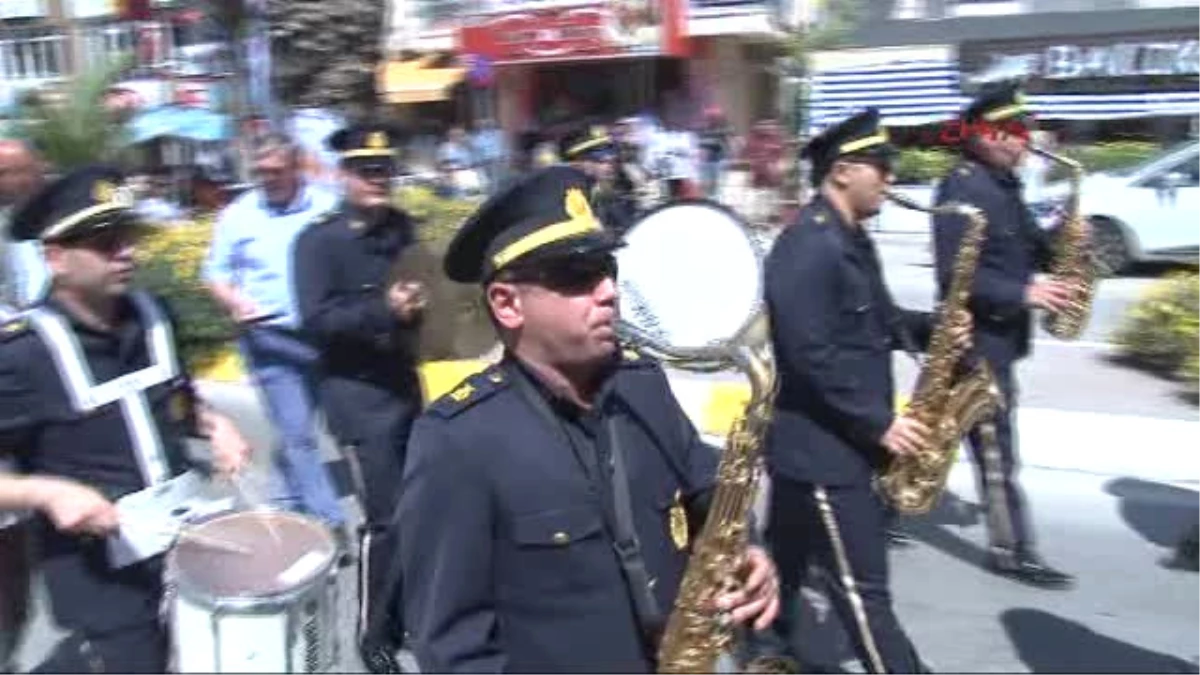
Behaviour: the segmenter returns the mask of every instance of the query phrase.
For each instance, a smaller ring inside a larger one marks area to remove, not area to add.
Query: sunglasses
[[[590,293],[600,283],[606,279],[616,280],[618,273],[618,266],[615,256],[608,254],[585,254],[550,259],[525,267],[514,268],[507,271],[504,280],[516,283],[534,284],[565,295],[578,295]]]
[[[363,164],[352,169],[353,173],[359,177],[367,180],[390,179],[395,173],[395,166],[391,163],[372,163],[368,164]]]

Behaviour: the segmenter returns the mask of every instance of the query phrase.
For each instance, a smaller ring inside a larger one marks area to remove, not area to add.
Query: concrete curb
[[[1195,421],[1037,408],[1021,408],[1017,411],[1021,461],[1024,467],[1087,473],[1174,483],[1200,491],[1200,421]],[[725,434],[735,417],[740,414],[749,396],[748,386],[742,380],[729,377],[718,379],[671,371],[669,376],[673,392],[706,441],[718,447],[723,446]],[[244,406],[246,400],[258,400],[247,382],[218,382],[201,380],[200,386],[219,408],[220,400],[236,396]],[[447,370],[433,388],[437,391],[448,391],[466,371],[460,368]],[[970,462],[965,448],[959,454],[959,463]]]

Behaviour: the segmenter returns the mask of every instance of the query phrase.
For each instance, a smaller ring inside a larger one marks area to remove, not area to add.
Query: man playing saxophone
[[[955,202],[980,208],[988,222],[968,305],[976,320],[974,340],[977,350],[989,363],[1006,402],[994,418],[995,443],[984,443],[978,427],[968,435],[982,495],[987,508],[990,541],[989,564],[996,572],[1039,587],[1064,587],[1070,585],[1072,577],[1043,563],[1035,552],[1026,508],[1016,480],[1017,457],[1013,421],[1016,402],[1015,362],[1030,352],[1031,309],[1038,308],[1056,313],[1068,307],[1072,289],[1057,279],[1035,280],[1034,271],[1046,268],[1052,258],[1051,236],[1038,227],[1023,199],[1021,182],[1014,172],[1026,154],[1032,123],[1016,83],[995,83],[984,87],[962,114],[965,130],[961,161],[938,185],[936,204]],[[946,292],[967,221],[958,215],[938,215],[933,218],[939,297]]]
[[[715,481],[716,453],[704,444],[672,394],[664,371],[655,361],[617,341],[616,237],[602,228],[585,195],[590,181],[579,170],[561,165],[537,171],[490,198],[459,230],[447,253],[444,270],[452,281],[480,284],[489,315],[505,348],[504,358],[431,404],[413,427],[397,513],[404,584],[404,610],[412,647],[423,672],[654,672],[656,641],[675,599],[687,561],[690,538],[705,520]],[[718,599],[733,621],[766,630],[778,609],[776,569],[761,547],[749,546],[740,587]]]
[[[889,590],[886,535],[890,512],[872,484],[886,467],[889,457],[916,453],[928,442],[929,430],[912,416],[894,413],[892,350],[924,348],[932,328],[929,314],[898,309],[885,286],[878,254],[862,223],[878,213],[891,183],[894,150],[874,108],[843,121],[813,139],[802,152],[812,163],[812,182],[820,193],[800,211],[799,221],[782,233],[765,263],[766,295],[780,384],[766,450],[772,487],[766,538],[780,569],[782,605],[775,636],[786,642],[791,635],[798,589],[810,564],[815,564],[830,582],[830,596],[867,672],[917,672],[924,667],[894,614]],[[969,342],[970,316],[963,315],[955,320],[954,342]],[[803,655],[787,654],[804,663]]]

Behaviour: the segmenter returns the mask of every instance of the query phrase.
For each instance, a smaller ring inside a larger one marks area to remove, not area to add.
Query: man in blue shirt
[[[9,214],[17,204],[40,189],[44,180],[41,162],[30,148],[23,142],[9,139],[0,141],[0,306],[6,306],[10,311],[28,306],[45,295],[49,285],[49,273],[38,241],[14,241],[9,238],[8,225]]]
[[[300,172],[300,148],[286,136],[270,133],[257,141],[253,156],[257,187],[239,197],[219,214],[203,275],[214,297],[241,327],[239,347],[250,374],[263,393],[271,418],[282,436],[282,448],[274,456],[274,500],[282,507],[309,513],[325,521],[342,537],[344,518],[329,474],[321,459],[315,431],[317,352],[302,334],[293,292],[292,247],[297,235],[318,216],[335,207],[335,196],[304,182]]]

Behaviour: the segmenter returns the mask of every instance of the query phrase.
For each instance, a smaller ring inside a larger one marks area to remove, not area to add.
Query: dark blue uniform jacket
[[[511,357],[477,375],[432,405],[417,422],[412,435],[398,513],[405,584],[406,622],[420,667],[427,672],[650,672],[653,666],[646,653],[604,515],[605,493],[589,475],[588,462],[546,417],[538,414],[514,378],[536,378]],[[686,563],[686,552],[675,548],[669,532],[669,515],[677,497],[687,509],[695,533],[712,491],[717,453],[703,442],[671,394],[663,369],[647,358],[627,350],[597,400],[591,420],[580,420],[571,436],[596,432],[597,447],[606,447],[606,420],[615,416],[626,460],[633,516],[654,593],[664,613],[670,610]],[[539,389],[564,421],[570,422],[561,402]]]
[[[780,386],[768,442],[768,464],[772,472],[796,481],[843,486],[867,481],[886,461],[886,452],[879,441],[894,417],[893,349],[922,350],[927,342],[931,319],[927,313],[897,309],[887,291],[874,245],[861,229],[851,230],[828,202],[819,195],[802,210],[797,222],[780,234],[765,263],[765,288]]]
[[[1031,329],[1031,314],[1024,304],[1025,290],[1037,270],[1045,268],[1052,256],[1051,235],[1040,228],[1023,200],[1020,180],[1012,172],[989,168],[968,159],[955,167],[937,188],[936,201],[939,205],[954,202],[969,204],[981,209],[988,221],[986,238],[974,277],[969,305],[974,320],[976,349],[995,365],[1009,363],[1027,354],[1029,350]],[[968,225],[967,218],[953,215],[940,215],[933,218],[939,295],[948,288],[961,241]]]

